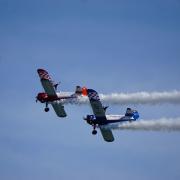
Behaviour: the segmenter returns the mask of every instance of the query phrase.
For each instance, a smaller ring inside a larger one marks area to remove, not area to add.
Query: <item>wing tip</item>
[[[65,115],[56,115],[59,117],[63,118],[67,117],[67,114],[63,114]]]
[[[37,71],[39,73],[45,72],[48,73],[47,71],[41,68],[38,68]]]
[[[87,94],[90,101],[100,101],[100,96],[99,98],[98,92],[93,89],[87,89]]]
[[[37,69],[37,71],[41,80],[48,80],[52,81],[50,76],[48,72],[45,70],[41,68]]]
[[[105,139],[106,142],[113,142],[114,141],[114,137],[113,139]]]
[[[88,93],[92,93],[93,92],[97,93],[98,92],[93,89],[87,89]]]

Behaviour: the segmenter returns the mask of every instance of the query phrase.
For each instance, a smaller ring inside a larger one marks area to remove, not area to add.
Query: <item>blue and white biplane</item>
[[[120,123],[136,121],[139,117],[139,115],[138,111],[134,110],[130,109],[132,108],[127,108],[125,115],[106,115],[106,111],[107,107],[103,107],[98,94],[95,90],[91,89],[87,89],[87,95],[89,99],[94,115],[88,115],[83,119],[89,124],[93,126],[93,129],[92,134],[96,136],[97,132],[96,128],[100,128],[101,133],[105,141],[110,142],[114,141],[114,137],[112,133],[111,129],[109,125],[116,123]]]

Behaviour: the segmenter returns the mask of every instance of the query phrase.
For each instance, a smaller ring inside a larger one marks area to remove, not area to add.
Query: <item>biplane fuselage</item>
[[[50,102],[56,101],[64,99],[69,99],[76,98],[74,95],[74,98],[71,94],[71,96],[67,95],[66,96],[64,95],[59,94],[61,93],[56,93],[56,95],[48,95],[47,93],[43,92],[39,93],[38,93],[37,97],[36,95],[37,100],[41,102],[41,103]]]
[[[104,116],[107,118],[101,117],[97,117],[96,119],[95,115],[87,115],[85,118],[84,116],[84,120],[86,120],[88,124],[93,125],[93,124],[104,125],[115,123],[128,122],[126,121],[130,122],[135,121],[139,118],[139,113],[135,110],[134,109],[133,115],[128,115],[130,116],[124,115],[108,115]]]
[[[57,100],[58,100],[57,96],[51,95],[46,94],[48,93],[41,92],[43,93],[38,93],[37,97],[36,95],[37,100],[41,102],[41,103],[50,102]]]

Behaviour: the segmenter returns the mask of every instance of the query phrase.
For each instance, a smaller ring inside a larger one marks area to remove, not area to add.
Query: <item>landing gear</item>
[[[49,111],[48,104],[49,103],[46,103],[46,107],[45,107],[44,111],[47,112]]]
[[[94,129],[92,132],[93,135],[96,135],[97,133],[96,129],[95,131]]]
[[[46,112],[50,111],[49,110],[49,108],[47,107],[43,110]]]
[[[97,131],[95,130],[96,126],[94,123],[93,128],[92,134],[95,135],[97,134]]]

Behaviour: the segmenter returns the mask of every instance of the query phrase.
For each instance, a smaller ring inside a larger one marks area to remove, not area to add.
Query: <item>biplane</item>
[[[93,129],[92,134],[94,135],[98,134],[97,133],[96,127],[100,128],[101,133],[105,141],[110,142],[114,141],[114,137],[111,130],[109,125],[113,123],[120,123],[136,121],[139,117],[139,115],[138,111],[134,110],[130,109],[132,108],[127,108],[125,115],[106,115],[106,111],[107,107],[103,107],[98,94],[95,90],[91,89],[86,89],[87,93],[86,93],[88,97],[94,114],[92,115],[88,115],[83,119],[89,124],[93,126]]]
[[[77,86],[76,89],[77,93],[75,92],[74,94],[68,95],[64,93],[57,93],[57,88],[59,84],[60,83],[54,83],[51,78],[47,71],[43,69],[38,69],[37,71],[40,78],[41,83],[45,91],[45,92],[38,93],[38,94],[36,97],[36,102],[38,101],[42,103],[45,103],[45,106],[44,111],[47,112],[49,111],[49,109],[48,105],[51,104],[58,117],[66,117],[67,115],[65,111],[64,107],[61,101],[61,100],[77,98],[77,97],[79,90],[80,87]]]

